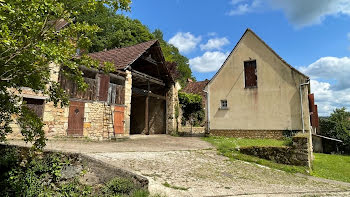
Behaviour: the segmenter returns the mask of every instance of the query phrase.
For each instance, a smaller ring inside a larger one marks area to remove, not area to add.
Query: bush
[[[346,111],[346,107],[345,109],[344,107],[339,109],[335,109],[329,118],[320,118],[320,130],[322,135],[333,138],[338,139],[343,141],[343,143],[340,147],[340,150],[348,154],[350,154],[350,112]]]
[[[133,182],[129,180],[124,178],[116,177],[108,182],[103,189],[103,193],[106,195],[125,194],[130,194],[135,190],[135,186]]]

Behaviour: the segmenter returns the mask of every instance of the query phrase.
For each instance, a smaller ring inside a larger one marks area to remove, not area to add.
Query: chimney
[[[187,81],[189,82],[193,82],[192,79],[188,78]]]

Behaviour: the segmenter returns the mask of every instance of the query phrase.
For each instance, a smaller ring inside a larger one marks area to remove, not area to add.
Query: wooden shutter
[[[245,83],[245,87],[248,88],[253,87],[257,87],[257,73],[256,66],[256,62],[255,60],[253,61],[248,61],[244,62],[244,67]]]
[[[107,75],[100,75],[99,79],[100,81],[99,86],[100,84],[99,91],[99,101],[107,101],[108,95],[108,91],[109,87],[110,77]]]

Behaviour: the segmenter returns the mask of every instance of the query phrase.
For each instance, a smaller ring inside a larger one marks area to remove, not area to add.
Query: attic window
[[[221,100],[220,110],[221,109],[228,109],[228,107],[227,100]]]
[[[244,64],[244,68],[245,84],[245,88],[256,88],[257,86],[257,73],[256,64],[256,60],[252,60],[254,61],[245,61]]]

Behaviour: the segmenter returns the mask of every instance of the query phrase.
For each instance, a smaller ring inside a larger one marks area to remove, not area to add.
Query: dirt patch
[[[239,161],[230,161],[225,157],[218,155],[215,150],[196,150],[194,151],[143,152],[115,153],[105,153],[89,154],[94,158],[102,160],[111,164],[134,172],[140,175],[146,176],[149,180],[149,191],[156,193],[163,193],[169,196],[209,196],[232,195],[254,195],[261,194],[283,196],[287,195],[302,196],[308,194],[316,194],[318,195],[329,192],[343,192],[350,191],[350,186],[347,186],[310,179],[309,177],[303,177],[292,174],[245,162]],[[186,190],[181,190],[163,186],[167,184],[181,188],[186,188]],[[347,193],[338,193],[342,195]]]

